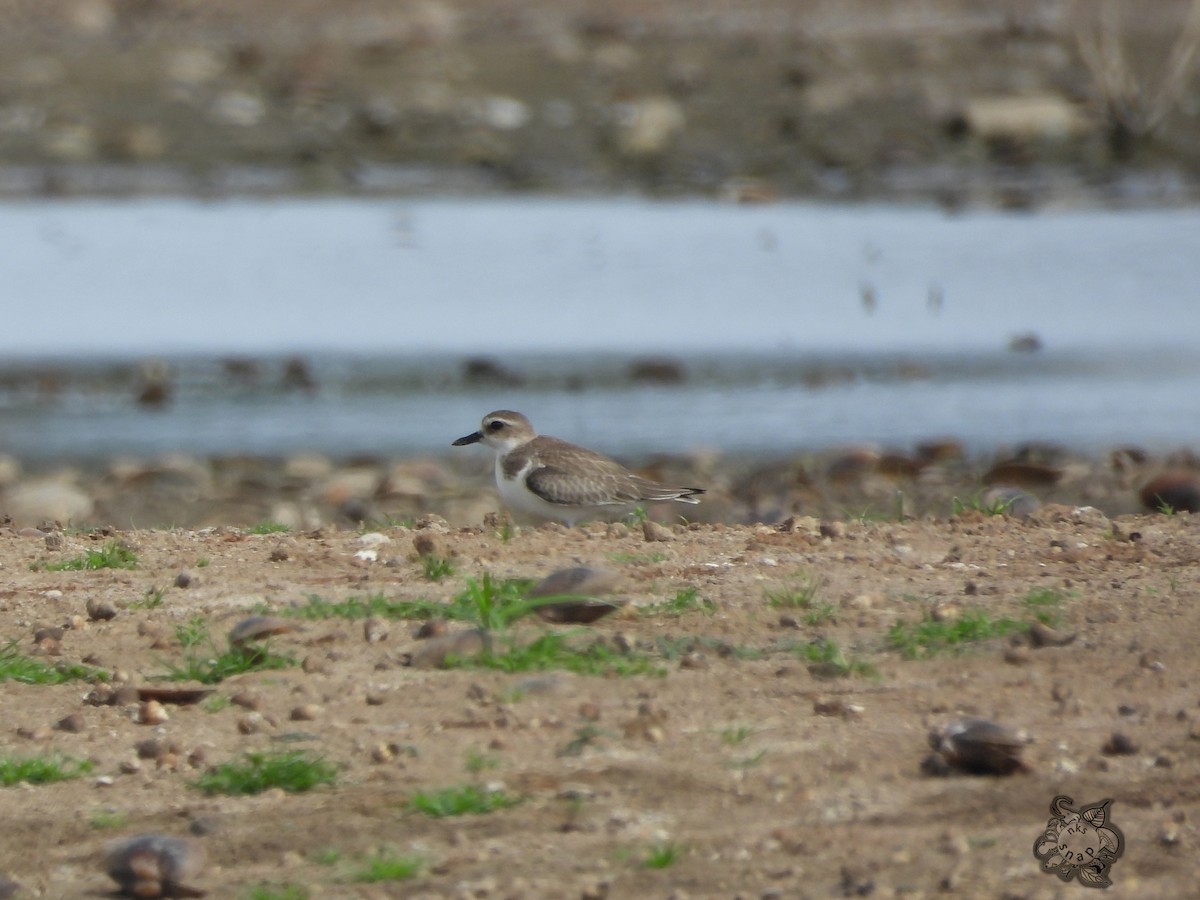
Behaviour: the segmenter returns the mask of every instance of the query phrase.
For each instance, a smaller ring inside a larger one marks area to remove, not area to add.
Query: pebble
[[[389,635],[389,630],[385,621],[377,617],[368,617],[363,624],[363,634],[364,638],[367,643],[377,643],[386,640]]]
[[[1029,769],[1020,757],[1027,740],[1006,727],[985,719],[965,718],[951,721],[942,729],[932,731],[929,736],[930,744],[936,753],[932,759],[927,758],[922,765],[927,774],[945,774],[946,767],[977,775],[1006,775]]]
[[[1114,732],[1100,749],[1103,754],[1111,756],[1136,754],[1140,748],[1137,742],[1131,737],[1122,732]]]
[[[80,733],[86,730],[86,721],[82,714],[78,713],[72,713],[59,720],[54,726],[57,730],[69,733]]]
[[[94,598],[89,598],[86,604],[86,610],[91,621],[105,621],[110,620],[116,617],[117,611],[113,604],[107,601],[98,600]]]
[[[174,580],[174,586],[178,588],[185,589],[193,585],[195,581],[194,577],[188,571],[184,570],[179,572]]]
[[[254,616],[240,621],[229,633],[228,638],[230,645],[240,646],[250,641],[302,630],[295,622],[278,617],[262,616]]]
[[[1200,475],[1189,470],[1175,470],[1162,473],[1148,481],[1139,492],[1139,499],[1144,507],[1152,511],[1161,511],[1165,510],[1195,512],[1200,511]]]
[[[426,669],[439,668],[443,666],[447,657],[451,656],[466,658],[477,656],[485,650],[489,643],[487,633],[479,629],[470,629],[449,633],[428,640],[406,655],[407,664],[413,668]]]
[[[643,537],[645,542],[667,542],[675,540],[674,534],[666,527],[656,522],[646,519],[642,524]]]
[[[115,881],[126,896],[146,898],[169,897],[192,897],[203,896],[200,892],[183,884],[199,874],[204,865],[206,855],[203,846],[196,840],[153,834],[146,834],[114,842],[108,846],[105,863],[107,874]]]
[[[292,709],[289,717],[293,721],[313,721],[319,718],[323,712],[322,707],[316,704],[303,704]]]
[[[170,718],[165,708],[157,700],[150,700],[142,703],[137,714],[137,720],[140,724],[149,725],[158,725],[166,722]]]

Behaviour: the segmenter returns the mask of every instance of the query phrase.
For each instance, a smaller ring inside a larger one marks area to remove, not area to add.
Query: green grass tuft
[[[435,582],[455,574],[455,569],[450,560],[435,554],[431,554],[421,557],[424,579]]]
[[[107,674],[98,669],[78,664],[70,664],[63,662],[50,665],[19,653],[17,647],[17,641],[14,640],[0,647],[0,682],[11,680],[27,684],[59,684],[71,681],[107,681]]]
[[[1004,636],[1028,627],[1014,620],[1004,618],[992,619],[984,611],[967,611],[960,618],[950,621],[938,621],[927,615],[917,623],[897,623],[888,630],[887,642],[907,659],[927,658],[944,651],[960,652],[968,645]]]
[[[644,867],[652,869],[664,869],[669,867],[679,860],[686,852],[686,848],[673,842],[657,845],[651,849],[641,862]]]
[[[415,876],[424,865],[424,860],[415,856],[401,856],[388,851],[380,851],[364,861],[364,866],[353,875],[354,881],[362,883],[373,883],[406,880]]]
[[[260,535],[264,535],[290,532],[290,527],[281,523],[264,520],[252,526],[248,530],[248,534]]]
[[[280,885],[272,884],[265,884],[254,886],[246,896],[247,900],[308,900],[310,894],[308,889],[300,885],[288,883]]]
[[[256,794],[277,787],[291,793],[304,792],[320,785],[335,783],[336,767],[322,758],[314,757],[303,751],[290,751],[281,753],[247,753],[241,762],[231,762],[215,767],[200,777],[193,785],[206,793],[239,795]]]
[[[92,771],[93,765],[89,760],[78,760],[56,754],[42,757],[20,757],[5,755],[0,757],[0,786],[12,786],[23,782],[31,784],[44,784],[77,778]]]
[[[1023,605],[1039,622],[1050,627],[1058,627],[1061,623],[1061,607],[1067,598],[1057,590],[1046,588],[1031,591],[1022,601]]]
[[[413,796],[409,803],[410,809],[437,818],[471,814],[475,815],[484,814],[514,806],[522,802],[520,798],[509,795],[502,791],[490,791],[475,785],[464,785],[430,793],[419,793]]]
[[[81,556],[57,562],[34,565],[49,571],[64,571],[95,570],[108,568],[123,569],[135,569],[138,564],[137,555],[126,545],[119,541],[110,541],[99,550],[88,550]]]
[[[837,677],[860,676],[871,678],[878,678],[878,673],[874,666],[864,661],[852,659],[836,642],[819,639],[806,644],[797,645],[791,648],[793,653],[811,665],[819,667],[823,674]]]
[[[696,587],[689,587],[679,591],[673,598],[643,607],[639,611],[642,616],[660,616],[677,617],[692,611],[699,611],[710,615],[715,612],[717,605],[712,601],[699,596]]]
[[[600,641],[595,641],[584,647],[573,647],[567,634],[547,632],[528,644],[509,642],[504,650],[495,650],[467,659],[447,659],[447,665],[454,667],[494,669],[511,673],[533,671],[564,670],[583,675],[608,675],[623,676],[650,675],[663,676],[665,672],[651,657],[641,654],[620,653],[610,649]]]

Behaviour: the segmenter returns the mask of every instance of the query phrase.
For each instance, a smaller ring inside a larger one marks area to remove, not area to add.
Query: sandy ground
[[[648,542],[638,526],[451,527],[435,517],[369,535],[354,529],[259,535],[236,530],[41,533],[0,529],[0,638],[36,662],[87,662],[132,687],[174,686],[155,679],[186,658],[179,629],[206,628],[220,650],[231,627],[252,613],[357,597],[448,602],[480,579],[535,578],[578,564],[615,571],[626,608],[589,626],[520,621],[494,644],[568,630],[581,647],[599,640],[619,658],[650,657],[655,672],[631,676],[412,667],[415,621],[329,618],[272,638],[270,648],[304,665],[232,676],[196,705],[166,704],[167,721],[140,725],[141,705],[128,692],[112,705],[90,705],[86,681],[47,686],[5,681],[0,688],[0,756],[64,756],[93,761],[93,771],[71,782],[0,787],[0,872],[23,885],[16,897],[101,897],[112,889],[101,863],[106,843],[135,834],[199,835],[209,862],[190,882],[213,897],[249,897],[258,886],[306,885],[311,897],[730,898],[957,895],[1034,898],[1077,896],[1081,889],[1040,871],[1032,852],[1057,794],[1083,805],[1109,799],[1127,848],[1112,870],[1115,897],[1190,896],[1196,881],[1200,727],[1197,723],[1197,524],[1189,514],[1105,516],[1095,510],[1050,504],[1025,521],[978,513],[908,522],[794,520],[782,526],[678,525]],[[987,717],[1027,735],[1026,772],[1006,776],[924,775],[929,730],[962,715]],[[336,765],[336,783],[301,793],[205,794],[195,784],[206,770],[248,753],[305,750]],[[890,629],[932,619],[948,625],[978,617],[1021,623],[1012,634],[907,658],[889,639]],[[503,790],[522,802],[488,814],[430,818],[409,805],[422,792],[472,784]],[[127,543],[138,563],[130,570],[54,571],[47,566],[115,541]],[[424,868],[408,882],[361,883],[354,878],[379,850],[420,857]],[[1025,629],[1040,611],[1071,643],[1035,647]],[[802,649],[832,642],[847,666],[814,664]],[[451,561],[453,574],[431,581],[417,549]],[[808,585],[816,589],[806,609],[781,605],[777,598]],[[653,869],[645,860],[665,847],[678,852],[669,866]],[[39,628],[58,626],[63,634],[34,642]]]

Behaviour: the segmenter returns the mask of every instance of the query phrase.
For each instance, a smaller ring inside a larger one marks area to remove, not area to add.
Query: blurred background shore
[[[745,0],[624,0],[602,4],[517,0],[321,3],[314,0],[52,0],[11,0],[0,8],[0,195],[193,193],[223,195],[317,193],[395,194],[498,191],[646,192],[766,200],[777,197],[882,198],[1025,207],[1097,197],[1119,202],[1180,202],[1195,198],[1200,165],[1200,132],[1193,65],[1200,18],[1191,0],[920,0]]]

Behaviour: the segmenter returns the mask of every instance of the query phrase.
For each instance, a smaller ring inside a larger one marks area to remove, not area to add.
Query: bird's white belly
[[[513,510],[544,518],[552,519],[573,525],[580,520],[595,513],[599,507],[589,506],[575,506],[551,503],[531,492],[525,485],[525,478],[531,467],[527,467],[519,472],[516,478],[507,479],[503,470],[502,457],[498,456],[495,463],[495,480],[498,491],[504,503]]]

